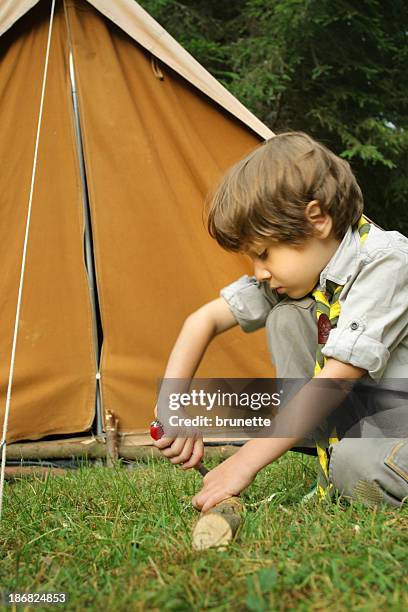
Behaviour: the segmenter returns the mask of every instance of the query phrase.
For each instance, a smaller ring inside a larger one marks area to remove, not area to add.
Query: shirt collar
[[[349,278],[351,277],[357,262],[357,256],[360,251],[360,243],[358,230],[353,230],[350,225],[338,248],[326,266],[322,271],[320,275],[320,286],[324,292],[326,288],[326,280],[330,280],[339,285],[345,285]]]

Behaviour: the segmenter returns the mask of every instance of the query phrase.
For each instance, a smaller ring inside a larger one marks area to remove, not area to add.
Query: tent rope
[[[17,304],[12,347],[5,409],[2,438],[0,443],[1,455],[0,490],[0,521],[2,514],[6,458],[6,444],[11,398],[11,393],[13,381],[15,356],[18,332],[21,305],[28,239],[30,226],[31,212],[34,189],[40,135],[48,67],[52,28],[54,16],[55,0],[52,0],[45,60],[39,113],[32,171],[28,208],[27,214],[25,235],[22,260]]]

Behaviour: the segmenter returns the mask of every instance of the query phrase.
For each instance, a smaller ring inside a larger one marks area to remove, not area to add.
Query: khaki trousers
[[[396,407],[380,413],[379,420],[362,419],[361,423],[357,423],[360,437],[356,437],[356,424],[344,433],[340,442],[329,447],[330,459],[329,476],[336,490],[345,497],[372,506],[383,503],[394,506],[400,506],[404,498],[408,498],[408,402],[400,401]],[[316,305],[313,297],[307,296],[299,300],[284,299],[272,310],[266,322],[266,327],[268,346],[275,369],[277,378],[310,379],[313,375],[317,342]],[[313,446],[313,440],[304,440],[299,446]],[[377,422],[381,422],[381,432],[375,431]],[[380,437],[383,431],[387,431],[387,437]]]

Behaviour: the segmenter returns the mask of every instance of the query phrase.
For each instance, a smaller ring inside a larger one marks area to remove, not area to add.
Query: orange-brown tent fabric
[[[211,99],[215,101],[250,128],[265,139],[273,136],[273,132],[264,124],[224,87],[202,66],[157,22],[134,0],[86,0],[93,6],[143,47],[158,58]],[[0,0],[0,36],[6,31],[39,0]]]
[[[91,426],[95,410],[95,378],[96,370],[92,334],[92,316],[83,255],[83,212],[75,150],[70,97],[67,78],[67,38],[63,11],[58,11],[55,18],[38,160],[16,357],[9,426],[9,439],[39,438],[49,434],[82,431]],[[4,409],[27,212],[48,27],[49,5],[41,2],[1,39],[0,90],[0,157],[1,161],[0,284],[0,362],[1,412]]]
[[[122,432],[146,431],[155,404],[157,379],[162,376],[168,354],[186,315],[218,295],[220,288],[251,269],[242,258],[223,252],[207,235],[202,218],[204,198],[225,170],[260,142],[261,138],[161,62],[153,67],[151,55],[85,1],[59,1],[54,28],[33,214],[11,413],[13,426],[11,439],[36,438],[44,435],[82,431],[90,426],[94,413],[96,367],[92,334],[92,314],[83,255],[83,217],[67,65],[69,51],[72,47],[77,85],[91,215],[98,292],[104,341],[100,366],[103,408],[115,412]],[[1,346],[1,385],[5,389],[23,236],[24,212],[28,196],[47,24],[48,2],[41,2],[4,36],[0,77],[3,91],[2,125],[7,125],[7,135],[1,135],[2,158],[10,156],[8,172],[1,178],[7,229],[1,227],[2,262],[6,262],[7,275],[0,299],[7,302],[7,318],[3,318]],[[201,376],[261,377],[273,375],[262,331],[248,336],[235,329],[214,340],[197,374]],[[23,115],[26,128],[16,133],[16,125]]]

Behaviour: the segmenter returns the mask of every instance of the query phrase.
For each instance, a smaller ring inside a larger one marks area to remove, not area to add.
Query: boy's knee
[[[294,300],[286,298],[276,305],[269,314],[265,324],[269,351],[276,370],[277,378],[301,378],[311,376],[314,368],[317,340],[317,330],[315,308],[315,302],[312,297],[307,296],[299,300]]]
[[[345,497],[363,503],[368,506],[373,506],[384,504],[395,506],[400,506],[404,498],[408,497],[408,439],[393,439],[373,438],[361,439],[345,438],[331,447],[330,472],[330,479],[337,491]]]
[[[287,299],[283,300],[276,306],[272,309],[267,318],[265,326],[267,330],[275,339],[277,334],[283,335],[286,339],[288,334],[298,335],[304,327],[309,329],[311,320],[313,320],[313,310],[315,306],[315,302],[312,297],[307,296],[299,300],[293,300]]]

